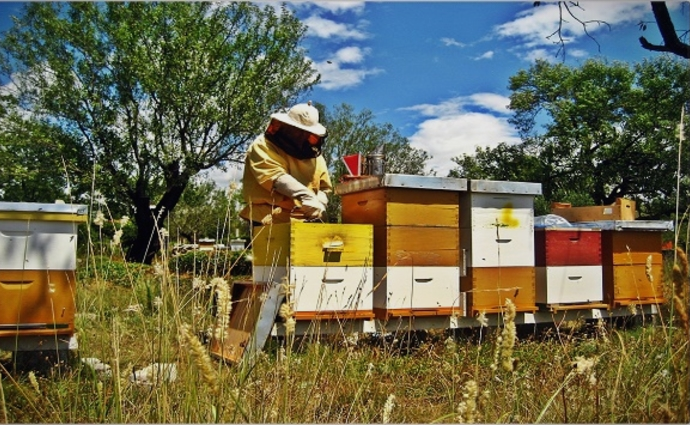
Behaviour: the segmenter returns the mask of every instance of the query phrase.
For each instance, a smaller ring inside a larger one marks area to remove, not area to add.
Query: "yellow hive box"
[[[253,263],[257,266],[311,266],[315,267],[334,266],[358,266],[371,265],[373,252],[373,229],[372,225],[305,223],[297,222],[293,223],[276,224],[268,226],[258,226],[254,228],[253,253]]]

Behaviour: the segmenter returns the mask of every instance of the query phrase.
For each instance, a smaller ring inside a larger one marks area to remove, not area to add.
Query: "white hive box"
[[[467,255],[468,267],[493,267],[534,266],[534,218],[533,205],[535,196],[541,194],[541,184],[537,183],[470,180],[468,191],[461,194],[460,207],[460,225],[462,236],[462,246]]]
[[[87,220],[87,206],[81,205],[0,202],[0,270],[76,270],[77,225]]]
[[[461,290],[467,293],[467,303],[468,313],[500,311],[504,308],[506,298],[510,299],[516,306],[517,311],[536,311],[535,294],[534,221],[533,205],[535,196],[541,194],[541,183],[476,180],[470,180],[467,191],[460,194],[460,222],[461,246],[467,261],[467,277],[461,280]]]
[[[14,339],[19,336],[42,336],[73,333],[75,312],[77,228],[79,224],[87,221],[87,206],[81,205],[0,202],[0,336]]]

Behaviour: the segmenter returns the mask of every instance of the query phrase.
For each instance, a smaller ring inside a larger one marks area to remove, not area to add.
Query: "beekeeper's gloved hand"
[[[279,193],[294,199],[298,200],[301,205],[300,209],[307,219],[315,219],[320,218],[325,211],[325,206],[317,197],[315,193],[302,184],[290,175],[285,174],[274,180],[273,188]]]
[[[326,207],[328,206],[328,198],[327,193],[323,191],[319,191],[316,195],[318,200]]]

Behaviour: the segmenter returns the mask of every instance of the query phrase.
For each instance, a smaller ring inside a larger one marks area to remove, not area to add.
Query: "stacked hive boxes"
[[[7,337],[12,340],[18,336],[72,335],[74,331],[76,284],[75,272],[76,267],[77,230],[78,224],[87,220],[87,207],[82,205],[0,202],[0,338]]]
[[[286,281],[292,286],[288,300],[293,306],[295,320],[329,319],[373,319],[372,304],[372,267],[373,244],[372,225],[330,224],[296,222],[255,227],[253,246],[253,280],[256,284]]]
[[[515,304],[517,311],[535,311],[535,269],[534,246],[534,217],[533,206],[534,196],[541,193],[541,185],[537,183],[471,180],[467,192],[460,193],[460,231],[462,235],[462,246],[467,258],[467,276],[461,280],[461,290],[467,293],[468,313],[494,312],[501,311],[504,307],[507,298]]]
[[[603,296],[601,232],[598,228],[582,227],[547,227],[535,229],[536,297],[536,302],[553,307],[567,308],[582,305],[601,307],[606,307],[602,304]]]
[[[464,303],[460,293],[460,277],[463,264],[460,253],[459,194],[467,188],[467,180],[424,176],[386,174],[381,176],[367,178],[339,185],[336,189],[342,200],[342,223],[365,223],[374,225],[374,310],[378,319],[385,320],[394,317],[464,315]]]
[[[664,303],[662,280],[663,275],[662,246],[662,232],[673,230],[672,222],[646,220],[620,221],[602,221],[596,222],[602,229],[602,251],[604,294],[605,302],[613,307],[624,306],[632,304],[651,304]]]

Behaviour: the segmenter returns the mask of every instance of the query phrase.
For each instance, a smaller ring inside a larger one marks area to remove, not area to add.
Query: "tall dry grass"
[[[672,302],[661,310],[662,320],[646,318],[643,326],[634,318],[626,324],[609,321],[555,323],[545,330],[515,323],[515,309],[508,302],[497,328],[486,327],[478,321],[474,329],[362,335],[355,341],[346,334],[333,336],[293,335],[271,338],[250,367],[225,363],[209,357],[205,343],[231,311],[232,280],[208,270],[185,274],[168,269],[165,254],[153,267],[134,267],[123,262],[117,243],[108,251],[81,260],[95,271],[89,279],[80,280],[77,294],[80,358],[97,358],[110,367],[109,374],[78,363],[73,368],[13,372],[7,360],[0,371],[0,421],[42,423],[52,422],[261,423],[390,423],[415,422],[561,423],[690,422],[688,407],[688,312],[688,260],[683,251],[678,251],[678,264],[668,264],[664,286]],[[177,366],[174,381],[159,373],[146,382],[134,382],[134,372],[152,364]],[[104,256],[128,269],[128,284],[113,283],[100,262]],[[289,329],[294,325],[289,302],[281,313]]]

